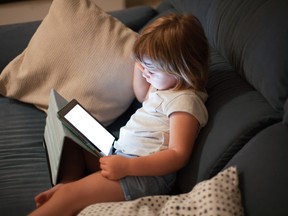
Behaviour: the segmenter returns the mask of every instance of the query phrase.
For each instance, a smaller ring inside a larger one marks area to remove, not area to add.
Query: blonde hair
[[[156,68],[161,71],[174,75],[178,81],[175,90],[190,89],[205,91],[208,75],[207,76],[209,53],[209,46],[203,29],[200,23],[196,17],[191,15],[170,14],[159,18],[143,29],[136,41],[133,49],[135,60],[142,62],[145,57],[150,59]]]

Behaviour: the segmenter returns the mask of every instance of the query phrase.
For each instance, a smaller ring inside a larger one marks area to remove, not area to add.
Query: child
[[[65,175],[60,177],[61,183],[47,191],[40,194],[35,198],[37,209],[30,215],[74,215],[78,213],[85,207],[91,204],[103,202],[130,200],[144,196],[166,194],[170,191],[176,177],[176,172],[186,164],[190,157],[194,142],[201,127],[207,123],[207,111],[204,104],[207,97],[205,90],[207,79],[208,56],[209,50],[207,41],[199,21],[193,15],[181,15],[171,14],[158,19],[144,29],[136,41],[133,50],[136,63],[135,62],[133,85],[136,97],[143,104],[120,131],[119,139],[115,144],[115,154],[99,159],[90,155],[75,144],[70,146],[64,157]]]

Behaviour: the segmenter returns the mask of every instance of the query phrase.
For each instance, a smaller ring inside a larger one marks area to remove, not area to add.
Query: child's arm
[[[170,117],[170,134],[169,149],[161,151],[148,156],[139,157],[133,158],[126,158],[119,156],[110,156],[101,158],[100,160],[102,172],[102,175],[110,179],[119,179],[125,176],[159,176],[174,172],[182,168],[188,161],[191,154],[194,143],[198,133],[199,124],[195,117],[187,113],[181,112],[175,112]]]
[[[139,63],[135,63],[134,69],[133,82],[133,87],[135,95],[138,101],[142,103],[145,99],[150,86],[150,85],[142,75],[144,69]]]

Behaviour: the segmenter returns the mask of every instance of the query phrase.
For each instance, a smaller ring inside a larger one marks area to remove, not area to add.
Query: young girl
[[[204,104],[207,97],[205,90],[207,79],[208,56],[209,50],[207,41],[199,21],[193,15],[181,15],[171,14],[164,17],[159,18],[143,30],[136,41],[134,47],[135,66],[133,84],[136,97],[143,104],[120,131],[119,139],[114,146],[116,150],[114,154],[100,159],[90,155],[75,144],[70,145],[64,156],[65,175],[60,177],[61,183],[47,191],[40,194],[35,198],[37,209],[30,215],[74,215],[90,204],[115,201],[132,200],[142,196],[168,194],[176,178],[176,172],[186,164],[190,157],[194,142],[201,127],[207,123],[207,111]]]

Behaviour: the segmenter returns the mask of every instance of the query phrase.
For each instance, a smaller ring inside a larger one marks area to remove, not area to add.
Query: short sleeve
[[[178,95],[166,104],[164,111],[168,117],[169,116],[175,112],[186,112],[194,116],[198,121],[201,127],[205,126],[208,120],[208,113],[206,108],[205,103],[207,96],[203,95],[200,96],[195,93],[191,92],[193,93],[185,93]]]

